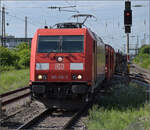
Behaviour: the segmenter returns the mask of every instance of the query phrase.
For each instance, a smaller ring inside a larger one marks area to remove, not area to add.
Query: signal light
[[[125,26],[128,25],[132,25],[132,10],[125,10],[124,13],[124,22]]]
[[[129,1],[125,1],[125,5],[124,16],[124,21],[125,29],[125,33],[130,33],[131,32],[132,18],[132,14],[131,5],[131,1],[127,0]]]
[[[127,11],[126,16],[130,16],[130,12],[129,14]]]

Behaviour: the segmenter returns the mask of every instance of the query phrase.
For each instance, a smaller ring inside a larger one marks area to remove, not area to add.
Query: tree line
[[[29,44],[24,42],[25,43],[21,43],[14,48],[15,49],[11,49],[4,47],[0,46],[0,71],[7,71],[15,69],[21,69],[29,67],[30,63],[30,54],[31,48]]]

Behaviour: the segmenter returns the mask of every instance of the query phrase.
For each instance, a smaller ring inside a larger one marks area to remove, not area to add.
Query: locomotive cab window
[[[51,52],[66,53],[74,53],[83,52],[84,38],[84,36],[78,35],[79,36],[75,36],[69,35],[71,36],[39,36],[38,43],[38,53],[47,53]]]
[[[38,52],[41,53],[55,52],[59,52],[59,43],[60,41],[58,36],[39,36],[38,43]]]
[[[62,52],[83,52],[83,36],[63,36],[62,45]]]

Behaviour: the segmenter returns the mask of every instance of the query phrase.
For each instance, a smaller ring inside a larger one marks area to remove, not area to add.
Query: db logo
[[[55,70],[64,70],[64,64],[62,63],[56,63],[55,66]]]

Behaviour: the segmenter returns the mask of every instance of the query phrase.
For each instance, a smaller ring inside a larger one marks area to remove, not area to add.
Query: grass
[[[146,54],[148,55],[136,56],[133,61],[136,65],[137,64],[143,68],[148,69],[150,69],[150,63],[149,65],[150,61],[150,55]]]
[[[118,110],[114,108],[113,108],[110,110],[102,108],[97,107],[99,106],[94,106],[92,110],[90,112],[88,125],[88,129],[91,130],[99,130],[103,129],[110,130],[118,130],[129,129],[129,130],[138,128],[142,128],[147,129],[145,128],[150,128],[150,119],[149,114],[150,116],[150,109],[149,111],[150,106],[146,105],[145,106],[138,109],[132,108],[134,109],[127,109],[123,111]]]
[[[122,85],[118,85],[114,87],[114,88],[109,96],[107,95],[99,98],[98,102],[97,103],[89,112],[89,120],[87,124],[88,129],[91,130],[131,130],[146,129],[150,129],[150,105],[146,103],[147,96],[145,92],[146,88],[139,86],[136,84],[130,83],[129,86]]]
[[[142,67],[146,69],[150,69],[150,63],[149,65],[150,61],[150,46],[148,45],[144,45],[139,49],[139,53],[138,54],[133,60],[134,63],[137,64]]]
[[[15,70],[3,72],[0,73],[0,94],[6,92],[11,91],[9,90],[14,90],[21,87],[27,86],[29,82],[29,69],[24,69],[22,70]]]

